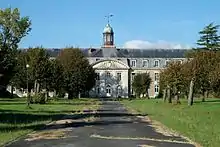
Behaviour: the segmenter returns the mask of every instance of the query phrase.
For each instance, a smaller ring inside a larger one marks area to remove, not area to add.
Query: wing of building
[[[114,32],[112,27],[108,23],[103,32],[103,43],[102,47],[98,48],[83,48],[81,49],[84,54],[88,59],[90,63],[96,71],[98,78],[95,86],[90,92],[90,97],[129,97],[135,94],[131,85],[134,76],[138,73],[148,72],[150,75],[153,81],[148,92],[150,97],[154,97],[158,95],[159,91],[159,74],[161,70],[165,68],[168,62],[173,60],[177,60],[181,62],[185,59],[184,56],[185,52],[189,50],[185,49],[135,49],[117,48],[114,43]],[[54,49],[52,50],[48,50],[50,55],[53,57],[56,57],[60,50],[58,49]]]

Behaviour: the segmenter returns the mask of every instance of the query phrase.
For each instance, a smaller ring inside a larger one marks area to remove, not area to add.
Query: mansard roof
[[[190,51],[187,49],[135,49],[117,48],[81,48],[81,49],[83,53],[86,57],[96,57],[103,58],[107,57],[124,58],[184,58],[185,52]],[[59,53],[62,50],[60,49],[48,49],[48,52],[51,57],[56,57]]]

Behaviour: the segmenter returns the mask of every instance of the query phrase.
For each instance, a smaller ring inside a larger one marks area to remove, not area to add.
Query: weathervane
[[[108,25],[110,21],[110,17],[113,17],[113,15],[111,14],[109,15],[104,16],[107,18],[108,23]]]

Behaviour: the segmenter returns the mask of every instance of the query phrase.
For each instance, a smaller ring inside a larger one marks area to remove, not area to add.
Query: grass
[[[174,105],[166,103],[159,99],[152,99],[148,100],[134,100],[130,101],[126,100],[122,101],[123,104],[128,107],[141,113],[148,113],[149,117],[155,120],[159,121],[168,127],[178,132],[205,147],[220,147],[220,117],[219,118],[220,112],[220,99],[209,99],[205,102],[201,102],[201,100],[196,100],[192,107],[187,106],[186,100],[183,100],[181,105]]]
[[[78,112],[84,110],[93,110],[97,109],[98,105],[98,101],[94,99],[83,99],[65,100],[61,100],[61,99],[54,101],[50,101],[49,103],[41,105],[39,104],[32,104],[30,109],[29,110],[26,106],[26,102],[24,98],[17,98],[11,99],[1,98],[0,101],[0,146],[1,146],[6,143],[19,137],[35,130],[41,128],[51,121],[61,118],[66,115],[71,113]]]

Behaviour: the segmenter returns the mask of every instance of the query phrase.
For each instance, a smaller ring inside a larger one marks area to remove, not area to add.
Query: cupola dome
[[[113,30],[113,28],[109,25],[111,24],[107,24],[103,31],[103,33],[114,33]]]

